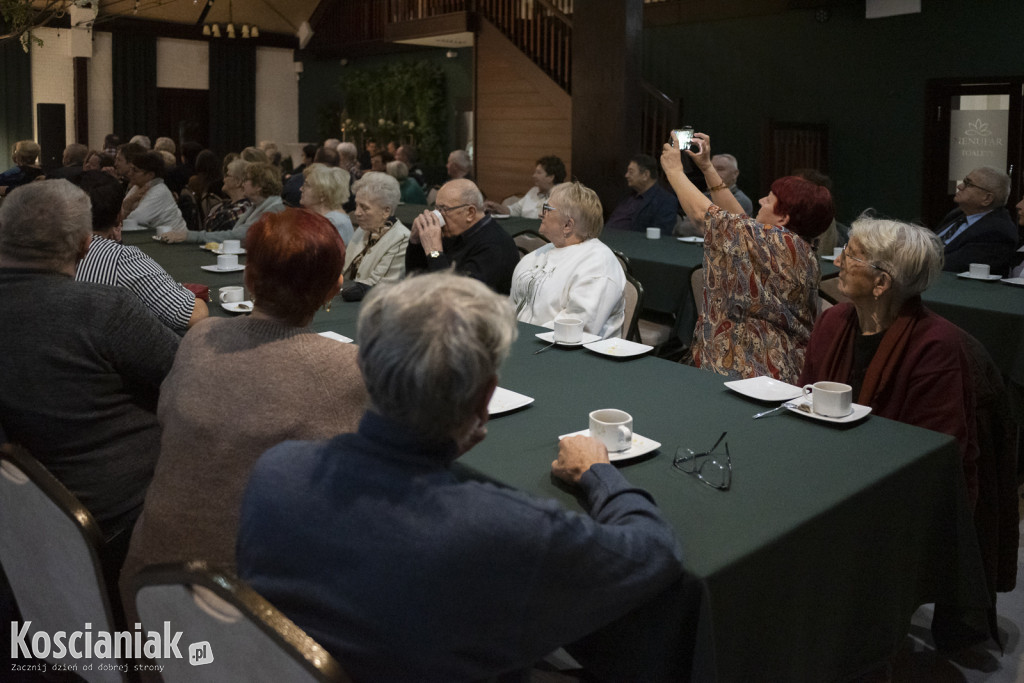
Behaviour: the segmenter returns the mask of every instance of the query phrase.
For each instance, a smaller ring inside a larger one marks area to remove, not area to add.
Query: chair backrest
[[[704,313],[703,306],[704,278],[703,267],[698,267],[691,272],[691,291],[695,302],[697,314]]]
[[[632,274],[630,261],[624,254],[617,250],[613,250],[623,270],[626,281],[624,288],[625,309],[623,327],[621,333],[622,338],[631,341],[641,342],[639,330],[639,320],[642,309],[644,292],[643,287],[639,280]]]
[[[178,202],[178,206],[186,225],[189,230],[201,230],[205,215],[201,214],[199,203],[196,197],[188,187],[182,189]]]
[[[840,292],[838,287],[839,283],[838,276],[822,279],[819,284],[819,295],[833,304],[848,302],[851,300]]]
[[[513,239],[523,256],[549,243],[549,240],[536,231],[528,229],[520,232],[513,236]]]
[[[89,511],[38,461],[17,445],[5,444],[0,449],[0,558],[22,617],[19,632],[25,622],[32,622],[25,640],[31,650],[32,634],[42,632],[52,637],[61,630],[69,635],[91,623],[92,633],[113,632],[117,629],[106,587],[100,557],[103,540],[101,531]],[[119,663],[116,658],[55,658],[51,649],[50,663],[76,664],[77,673],[88,681],[120,681],[128,679],[117,671],[104,670],[97,665]]]
[[[230,574],[210,568],[201,561],[192,563],[155,565],[144,569],[135,577],[136,607],[145,630],[161,630],[164,622],[170,622],[175,630],[181,631],[182,658],[157,658],[163,667],[162,676],[166,683],[185,682],[192,683],[254,680],[331,683],[346,683],[350,680],[332,656],[279,611],[242,581]],[[192,662],[200,656],[213,657],[206,665]],[[185,649],[191,645],[196,647],[187,655]]]

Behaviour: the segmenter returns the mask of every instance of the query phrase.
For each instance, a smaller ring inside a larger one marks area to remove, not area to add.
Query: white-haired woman
[[[303,171],[304,181],[301,188],[300,205],[324,216],[332,223],[346,245],[350,242],[354,232],[353,224],[342,206],[349,200],[349,173],[341,168],[331,167],[315,162]]]
[[[548,204],[544,205],[540,233],[551,242],[527,255],[518,264],[513,274],[511,296],[520,321],[550,327],[555,319],[569,317],[583,319],[585,331],[605,338],[620,335],[624,320],[624,300],[625,274],[615,254],[598,239],[603,226],[603,212],[601,202],[594,191],[577,182],[559,184],[552,189]]]
[[[964,333],[953,324],[922,306],[920,295],[937,277],[943,266],[942,244],[930,230],[906,223],[863,216],[852,225],[849,242],[836,260],[839,271],[839,291],[851,300],[822,312],[816,323],[807,348],[800,385],[826,380],[851,384],[855,403],[871,406],[877,415],[952,435],[957,439],[972,502],[977,494],[976,468],[977,444],[974,433],[973,394],[969,362],[963,348]]]
[[[252,201],[246,196],[242,186],[245,180],[246,169],[249,163],[237,157],[225,165],[222,188],[228,199],[218,204],[211,209],[204,223],[205,230],[209,232],[217,232],[230,229],[252,206]]]
[[[404,273],[405,254],[411,231],[394,216],[395,207],[399,204],[401,193],[397,180],[385,173],[367,172],[352,186],[356,196],[356,208],[353,216],[358,227],[355,231],[346,252],[344,275],[346,282],[341,294],[345,301],[360,301],[369,289],[380,282],[394,282],[400,280]]]

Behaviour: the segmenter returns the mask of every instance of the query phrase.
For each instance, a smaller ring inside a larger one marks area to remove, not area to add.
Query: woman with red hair
[[[357,347],[320,336],[309,328],[317,309],[330,303],[340,290],[346,249],[337,231],[327,218],[306,209],[291,209],[263,215],[248,231],[245,285],[255,302],[252,315],[233,318],[208,318],[190,329],[161,388],[157,414],[162,430],[161,451],[142,514],[136,524],[121,578],[121,591],[127,609],[133,605],[131,577],[148,564],[199,559],[233,570],[234,552],[241,498],[253,463],[265,450],[285,440],[319,440],[355,430],[366,406],[366,391],[356,364]]]
[[[768,376],[790,383],[797,382],[804,360],[804,354],[818,310],[818,290],[820,271],[812,241],[828,228],[835,214],[830,191],[802,178],[788,176],[775,180],[767,197],[762,198],[756,218],[747,216],[711,163],[710,141],[707,135],[697,132],[693,137],[700,151],[685,150],[704,174],[711,200],[698,190],[683,172],[680,150],[666,143],[660,161],[683,209],[693,222],[705,224],[703,305],[695,328],[692,349],[694,365],[734,379]]]

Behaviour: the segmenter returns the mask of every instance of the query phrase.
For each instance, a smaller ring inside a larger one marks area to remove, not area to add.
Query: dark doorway
[[[209,142],[209,90],[158,88],[157,93],[157,104],[158,114],[156,132],[158,136],[170,137],[177,143],[179,151],[184,141],[196,141],[206,148]]]
[[[957,181],[974,168],[981,166],[993,166],[1010,174],[1011,191],[1008,203],[1013,206],[1024,191],[1021,167],[1024,157],[1022,150],[1024,126],[1022,115],[1024,100],[1024,77],[995,79],[951,79],[929,80],[927,89],[922,200],[922,219],[927,226],[934,228],[945,214],[954,208],[952,199]]]

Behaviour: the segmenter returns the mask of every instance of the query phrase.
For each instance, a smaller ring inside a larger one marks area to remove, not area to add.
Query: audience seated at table
[[[835,215],[829,190],[792,175],[773,181],[769,195],[761,199],[756,219],[746,215],[710,161],[710,138],[701,132],[694,135],[701,151],[685,150],[704,175],[712,199],[707,198],[684,174],[679,150],[672,145],[664,145],[661,162],[685,212],[693,221],[702,220],[705,226],[703,267],[704,285],[701,309],[695,329],[692,347],[694,365],[734,379],[768,376],[790,383],[795,382],[802,368],[804,353],[817,314],[820,271],[812,242],[827,228]]]
[[[83,170],[89,171],[91,170],[98,171],[102,171],[114,177],[118,177],[114,165],[114,156],[105,153],[101,151],[91,150],[83,163]]]
[[[255,303],[251,316],[209,319],[192,330],[185,338],[161,391],[158,414],[163,431],[159,460],[142,515],[136,525],[120,582],[126,606],[132,604],[131,579],[140,568],[153,563],[202,559],[220,567],[232,568],[241,497],[252,465],[261,453],[280,442],[297,439],[320,439],[355,430],[365,409],[366,393],[356,365],[356,346],[322,337],[308,327],[316,311],[334,298],[341,287],[345,247],[333,226],[324,217],[303,209],[288,209],[280,213],[266,214],[249,230],[245,284]]]
[[[1010,270],[1018,240],[1018,231],[1005,206],[1009,194],[1011,182],[1009,176],[996,168],[984,166],[972,170],[957,186],[953,199],[958,206],[941,220],[935,232],[944,243],[945,270],[958,273],[968,271],[972,263],[989,264],[992,274],[1006,275]]]
[[[496,292],[508,295],[513,273],[521,256],[512,237],[484,212],[483,196],[477,186],[470,180],[463,179],[448,182],[438,191],[436,209],[443,217],[443,223],[433,211],[425,211],[414,219],[405,260],[406,273],[447,270],[454,267],[455,271],[482,281]]]
[[[128,166],[126,176],[131,185],[122,205],[121,214],[122,229],[128,230],[154,229],[160,226],[169,226],[175,230],[184,230],[186,225],[173,194],[164,182],[163,177],[166,171],[166,165],[159,152],[148,152],[133,156]]]
[[[40,146],[33,140],[23,140],[16,142],[12,150],[12,161],[16,165],[0,174],[0,197],[4,196],[13,189],[43,176],[43,171],[37,164],[40,151]]]
[[[120,244],[121,230],[117,223],[123,192],[120,182],[108,174],[98,171],[84,171],[75,182],[89,195],[91,201],[93,235],[87,253],[78,265],[75,278],[81,282],[90,282],[128,288],[164,324],[180,334],[208,315],[206,303],[173,279],[159,264],[136,247]]]
[[[677,223],[679,208],[678,199],[660,185],[658,167],[654,158],[644,153],[633,157],[628,164],[625,178],[630,189],[630,195],[619,203],[605,224],[605,228],[639,231],[644,231],[648,227],[658,227],[666,234],[671,234]]]
[[[304,180],[300,190],[300,201],[302,206],[326,217],[334,225],[346,246],[350,241],[355,231],[350,219],[343,207],[349,198],[350,179],[347,172],[340,168],[315,163],[303,170]]]
[[[619,336],[624,322],[624,297],[625,277],[623,269],[614,253],[599,239],[602,229],[603,211],[600,200],[594,191],[577,182],[559,184],[553,188],[540,227],[540,233],[551,242],[524,256],[515,269],[512,281],[511,298],[520,321],[551,327],[555,319],[565,317],[583,319],[585,332],[605,338]]]
[[[587,514],[568,512],[557,502],[536,499],[513,489],[454,476],[452,462],[485,438],[489,403],[500,367],[517,332],[509,301],[471,278],[436,272],[372,290],[362,307],[358,321],[359,364],[372,404],[356,432],[320,442],[290,442],[271,449],[256,462],[243,501],[238,543],[238,574],[334,656],[355,681],[472,681],[527,667],[551,651],[613,621],[660,594],[682,575],[681,554],[671,529],[647,493],[631,485],[607,459],[605,447],[590,437],[577,436],[561,440],[551,474],[579,490]]]
[[[839,268],[839,292],[851,300],[824,311],[813,330],[798,385],[827,380],[851,384],[855,403],[872,406],[874,414],[952,435],[958,442],[971,501],[977,494],[975,463],[977,449],[972,426],[974,417],[969,372],[960,329],[923,306],[920,296],[937,277],[942,268],[941,242],[926,228],[864,215],[852,224],[849,243],[835,263]]]
[[[408,167],[403,161],[393,160],[386,164],[386,172],[396,178],[400,184],[401,192],[401,202],[408,204],[426,204],[426,197],[422,187],[418,182],[409,176]]]
[[[71,143],[65,147],[62,157],[62,167],[49,172],[45,175],[49,179],[67,179],[73,182],[81,175],[86,157],[89,155],[89,150],[86,145],[79,143]]]
[[[352,216],[358,226],[346,250],[345,271],[346,283],[342,291],[344,301],[360,301],[370,288],[382,282],[393,282],[401,279],[404,273],[406,249],[409,241],[410,231],[393,214],[400,201],[400,190],[397,180],[385,173],[365,172],[360,180],[353,184],[356,208]]]
[[[227,239],[237,239],[244,243],[249,227],[265,214],[279,212],[285,209],[280,193],[282,188],[280,171],[270,163],[262,162],[251,162],[245,168],[245,178],[242,185],[243,192],[252,204],[248,211],[240,217],[230,229],[216,231],[206,230],[174,230],[161,235],[161,240],[170,243],[182,242],[203,243],[211,241],[222,242]],[[242,159],[246,157],[246,150],[243,150]]]
[[[542,218],[543,206],[547,201],[552,188],[556,185],[565,181],[566,171],[564,164],[557,156],[546,156],[537,160],[532,177],[534,185],[523,197],[507,205],[491,201],[486,202],[485,207],[489,212],[497,214],[505,214],[530,218]]]
[[[107,541],[126,536],[140,511],[159,451],[160,434],[155,410],[160,384],[170,369],[180,338],[146,309],[137,296],[127,289],[74,281],[76,263],[85,255],[93,235],[89,197],[66,179],[33,182],[11,192],[0,208],[0,320],[4,320],[0,343],[0,377],[4,378],[0,399],[0,420],[9,439],[23,446],[80,500],[97,520]]]

